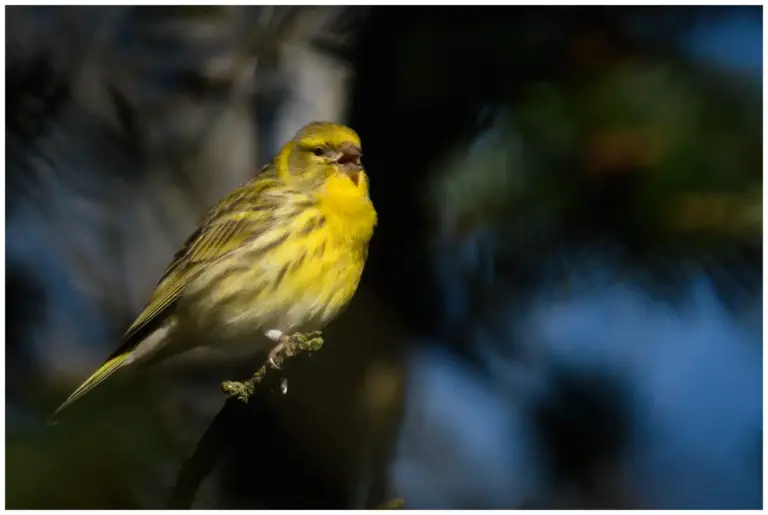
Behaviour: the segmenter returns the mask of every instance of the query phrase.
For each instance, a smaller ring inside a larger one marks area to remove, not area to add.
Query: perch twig
[[[272,387],[279,375],[275,369],[265,364],[259,369],[254,374],[249,380],[243,382],[233,381],[226,381],[221,385],[224,392],[231,398],[235,398],[246,404],[255,391],[256,385],[264,383]],[[319,351],[323,344],[323,340],[320,331],[304,335],[297,333],[292,336],[293,344],[282,353],[274,359],[276,365],[281,367],[286,360],[304,353],[310,354]],[[279,376],[281,392],[285,393],[286,387],[286,378]]]

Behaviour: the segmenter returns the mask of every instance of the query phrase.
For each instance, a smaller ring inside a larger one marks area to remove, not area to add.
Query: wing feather
[[[120,347],[112,354],[117,356],[136,345],[146,330],[155,328],[157,324],[174,305],[190,282],[212,263],[235,251],[251,240],[255,239],[270,228],[270,214],[281,203],[281,195],[277,194],[277,181],[267,165],[255,178],[232,192],[211,208],[199,227],[185,242],[179,250],[156,287],[146,307],[123,336]]]

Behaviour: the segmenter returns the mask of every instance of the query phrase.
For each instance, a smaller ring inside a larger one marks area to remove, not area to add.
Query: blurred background
[[[314,119],[348,123],[361,135],[379,221],[361,287],[349,309],[325,331],[325,348],[292,375],[289,395],[257,398],[218,428],[216,453],[185,506],[196,508],[361,508],[399,496],[408,508],[548,508],[741,509],[762,507],[762,11],[760,7],[120,7],[6,7],[6,500],[8,508],[162,508],[168,505],[180,472],[224,403],[220,380],[247,378],[260,363],[193,352],[91,400],[57,427],[46,426],[47,416],[112,350],[143,305],[175,251],[213,201],[251,177],[299,127]]]

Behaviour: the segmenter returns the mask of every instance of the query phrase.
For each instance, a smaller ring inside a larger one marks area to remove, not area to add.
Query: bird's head
[[[313,122],[300,129],[294,137],[282,150],[278,158],[278,171],[284,179],[304,182],[314,185],[320,185],[330,178],[341,175],[350,181],[357,188],[367,188],[367,178],[360,160],[362,155],[360,138],[354,130],[345,126],[326,122]]]

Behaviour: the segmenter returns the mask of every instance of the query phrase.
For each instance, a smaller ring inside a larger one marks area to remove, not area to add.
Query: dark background
[[[317,118],[345,122],[360,133],[379,221],[361,287],[348,311],[328,328],[324,350],[292,371],[288,396],[261,396],[217,425],[215,463],[195,492],[194,508],[338,508],[370,506],[397,495],[411,508],[758,508],[762,506],[762,97],[762,12],[760,7],[464,7],[294,8],[264,7],[11,7],[6,13],[6,487],[8,508],[161,508],[167,506],[181,469],[224,402],[220,380],[247,377],[259,364],[227,355],[192,353],[94,395],[57,427],[45,426],[46,417],[108,354],[141,307],[176,249],[211,202],[250,177],[300,126]]]

